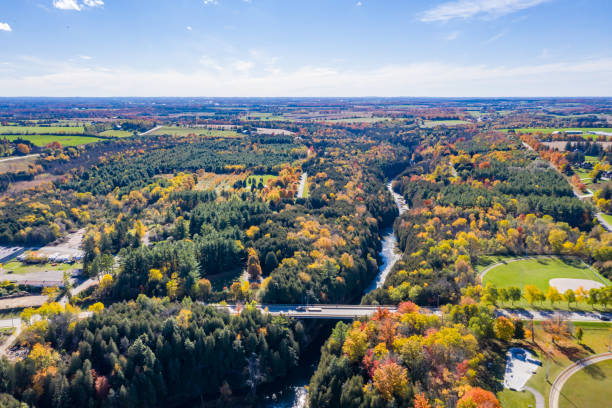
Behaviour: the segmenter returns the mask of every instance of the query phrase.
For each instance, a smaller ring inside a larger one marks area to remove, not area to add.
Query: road
[[[17,160],[29,158],[38,157],[41,155],[39,154],[30,154],[32,155],[20,156],[15,156],[3,159],[0,159],[0,162],[3,162]]]
[[[158,130],[164,126],[160,125],[159,125],[145,132],[139,134],[139,136],[145,136]]]
[[[606,221],[602,215],[602,213],[597,213],[597,215],[596,215],[598,220],[606,230],[612,232],[612,225],[607,221]]]
[[[70,292],[71,296],[75,296],[82,292],[83,291],[99,283],[97,279],[91,278],[89,278],[83,282],[79,285],[71,289]],[[64,296],[60,299],[59,303],[60,303],[64,305],[68,302],[68,296]]]
[[[533,388],[525,385],[524,389],[534,395],[536,404],[536,408],[545,408],[545,400],[542,394]]]
[[[607,360],[612,359],[612,352],[607,352],[582,359],[567,367],[559,374],[552,384],[549,396],[549,408],[558,408],[562,390],[565,383],[571,376],[585,367]]]
[[[311,319],[352,319],[374,315],[379,306],[371,305],[336,305],[318,304],[316,305],[256,305],[259,310],[275,315],[284,315],[288,317]],[[612,321],[612,313],[598,312],[585,312],[577,311],[573,312],[554,310],[498,309],[495,314],[510,317],[516,319],[541,321],[551,319],[552,317],[559,316],[565,320],[575,322],[587,322]],[[228,305],[210,304],[221,310],[229,310],[232,314],[236,312],[235,305]],[[441,314],[440,310],[436,308],[420,307],[423,311],[439,315]],[[397,311],[397,306],[383,306],[381,307],[392,312]]]
[[[305,186],[306,186],[307,178],[307,173],[305,172],[301,175],[297,194],[297,198],[303,198]]]

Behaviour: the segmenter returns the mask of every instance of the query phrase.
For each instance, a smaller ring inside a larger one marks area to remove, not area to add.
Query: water
[[[307,386],[318,365],[319,350],[325,339],[320,339],[310,346],[308,354],[301,365],[290,376],[286,381],[288,385],[281,390],[273,394],[269,394],[264,396],[258,406],[260,408],[305,408],[307,405]],[[397,237],[392,226],[383,230],[382,235],[382,249],[380,253],[383,262],[379,269],[379,273],[364,293],[367,293],[377,288],[382,287],[387,276],[397,261],[401,258],[401,254],[397,250]],[[387,188],[391,193],[399,211],[400,216],[408,210],[408,206],[402,196],[392,190],[392,181],[387,184]]]

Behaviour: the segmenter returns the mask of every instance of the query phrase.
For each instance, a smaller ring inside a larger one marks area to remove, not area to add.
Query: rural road
[[[602,213],[597,213],[597,215],[596,215],[599,222],[601,223],[604,228],[610,232],[612,232],[612,225],[608,222],[606,221],[602,215]]]
[[[0,162],[4,162],[9,161],[23,159],[29,158],[38,157],[41,155],[39,154],[30,154],[32,155],[20,156],[15,156],[3,159],[0,159]]]
[[[300,180],[297,194],[297,198],[303,198],[304,190],[306,185],[307,177],[307,173],[305,172],[301,175]]]
[[[524,389],[534,395],[536,404],[536,408],[545,408],[545,400],[542,394],[533,388],[525,385]]]
[[[567,367],[559,374],[552,384],[549,399],[549,408],[558,408],[561,395],[561,391],[565,383],[571,376],[585,367],[607,360],[612,359],[612,352],[607,352],[582,359]]]
[[[160,125],[159,125],[145,132],[139,134],[139,136],[144,136],[154,132],[157,130],[158,130],[164,126]]]

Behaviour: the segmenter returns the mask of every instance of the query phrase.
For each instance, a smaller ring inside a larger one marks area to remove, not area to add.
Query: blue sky
[[[0,96],[435,96],[612,96],[612,1],[603,0],[187,0],[0,0]]]

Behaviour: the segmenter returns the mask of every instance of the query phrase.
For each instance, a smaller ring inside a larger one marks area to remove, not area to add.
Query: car
[[[600,318],[600,320],[605,321],[609,321],[611,320],[610,316],[606,315],[601,315]]]
[[[306,311],[306,307],[304,306],[297,306],[296,309],[296,311]]]

